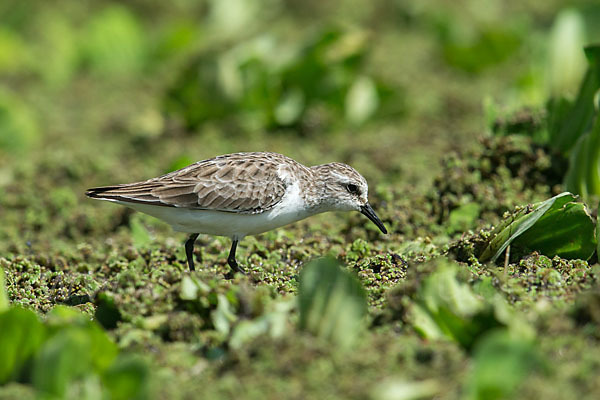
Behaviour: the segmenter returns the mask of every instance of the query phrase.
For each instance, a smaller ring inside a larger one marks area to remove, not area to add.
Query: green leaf
[[[3,151],[8,153],[23,152],[29,149],[39,139],[39,130],[35,116],[28,106],[10,93],[0,89],[0,155]]]
[[[480,336],[489,330],[508,325],[509,319],[501,318],[501,314],[496,313],[497,306],[492,302],[487,302],[481,297],[475,294],[468,284],[460,282],[457,278],[458,269],[455,264],[440,259],[436,271],[425,279],[419,289],[414,302],[410,304],[409,318],[414,329],[423,337],[436,340],[445,339],[453,340],[469,351]]]
[[[144,225],[141,220],[144,217],[138,213],[132,216],[130,220],[130,227],[132,238],[134,242],[137,247],[144,247],[152,241],[150,234]]]
[[[549,257],[557,255],[566,259],[579,259],[588,260],[596,249],[595,224],[584,203],[568,203],[560,208],[554,207],[549,210],[528,230],[514,240],[513,245],[519,248],[524,248],[537,251]]]
[[[202,281],[187,275],[182,278],[180,290],[180,298],[184,300],[192,301],[197,299],[199,295],[205,295],[210,292],[210,288],[207,284]]]
[[[144,65],[146,54],[146,45],[143,31],[136,16],[125,6],[110,6],[95,14],[91,21],[87,25],[87,30],[83,36],[84,58],[94,72],[111,78],[129,76],[140,71]]]
[[[5,75],[8,73],[15,73],[27,66],[27,60],[29,56],[29,52],[30,48],[24,39],[14,31],[6,28],[3,24],[0,28],[0,74]]]
[[[57,306],[52,309],[47,318],[47,325],[49,329],[50,335],[63,335],[65,331],[74,330],[81,330],[89,343],[87,351],[90,355],[90,361],[92,365],[97,371],[101,371],[105,369],[112,363],[118,352],[116,345],[115,345],[98,323],[89,319],[87,315],[83,314],[77,309],[65,306]]]
[[[339,262],[332,258],[323,258],[310,262],[302,271],[299,278],[299,292],[298,296],[300,317],[300,327],[320,337],[327,339],[343,348],[354,343],[362,329],[367,309],[366,294],[359,281],[347,271],[343,270]]]
[[[53,325],[53,335],[45,342],[36,358],[33,368],[33,383],[36,388],[44,393],[60,397],[64,396],[71,386],[96,374],[101,374],[113,363],[118,352],[116,345],[111,341],[103,330],[94,322],[89,320],[86,316],[66,307],[57,309],[49,322]]]
[[[600,215],[598,215],[596,221],[596,238],[597,246],[596,251],[597,257],[600,257]],[[598,209],[600,212],[600,201],[598,204]]]
[[[36,16],[35,23],[36,29],[39,34],[39,40],[35,41],[32,47],[34,53],[33,56],[37,60],[44,60],[44,62],[36,62],[33,66],[38,74],[53,88],[60,88],[67,84],[71,79],[79,66],[79,47],[77,34],[72,25],[73,21],[66,15],[57,9],[53,8],[48,8]]]
[[[221,333],[226,335],[230,333],[231,326],[236,320],[237,318],[234,312],[231,304],[225,295],[221,294],[218,294],[217,308],[211,312],[211,318],[216,330]]]
[[[305,108],[305,96],[301,89],[296,88],[290,90],[282,95],[274,111],[274,115],[277,123],[283,126],[291,125],[298,120]]]
[[[6,292],[5,281],[5,274],[4,269],[0,267],[0,313],[3,312],[9,308],[10,303]]]
[[[149,395],[150,372],[147,363],[138,357],[132,356],[120,356],[115,362],[102,376],[102,381],[110,393],[112,400],[147,399]]]
[[[541,357],[531,341],[520,337],[514,337],[504,330],[498,330],[487,335],[474,347],[474,368],[469,377],[468,390],[470,399],[487,400],[514,398],[515,390],[532,372],[543,365]]]
[[[52,395],[62,398],[64,397],[69,387],[74,381],[92,373],[92,369],[91,356],[89,351],[90,345],[90,341],[84,330],[78,329],[65,329],[45,342],[39,354],[36,358],[33,371],[33,384],[36,389],[45,394]]]
[[[379,98],[376,86],[371,78],[364,76],[359,76],[353,83],[349,89],[345,101],[345,115],[347,120],[352,124],[359,125],[363,123],[373,115],[377,110],[379,103]]]
[[[600,195],[600,118],[597,117],[591,132],[581,137],[577,142],[571,152],[569,160],[569,167],[565,176],[564,181],[567,190],[580,195],[585,198],[590,195]]]
[[[436,395],[444,390],[439,381],[432,379],[411,382],[404,379],[389,379],[377,385],[373,391],[372,398],[374,400],[414,400],[436,398]]]
[[[458,29],[456,21],[449,21],[442,24],[440,39],[442,43],[444,57],[449,65],[473,73],[477,73],[485,69],[503,62],[519,49],[523,40],[523,32],[517,28],[507,28],[503,26],[493,26],[489,25],[475,28],[473,32],[468,32],[463,25]]]
[[[494,262],[511,243],[532,250],[540,251],[544,255],[551,256],[558,255],[565,258],[574,258],[589,259],[593,253],[596,245],[594,234],[594,224],[583,204],[573,203],[576,197],[570,193],[565,192],[543,202],[534,204],[532,212],[527,208],[519,210],[501,223],[492,233],[490,242],[479,258],[482,262],[490,260]]]
[[[581,49],[583,48],[585,39],[585,22],[580,12],[572,8],[562,9],[557,16],[553,25],[548,47],[549,83],[550,89],[553,96],[562,96],[575,89],[580,82],[587,66],[584,54]]]
[[[6,383],[11,378],[20,374],[20,370],[26,361],[32,357],[39,348],[46,336],[46,330],[33,311],[15,307],[0,313],[0,361],[0,384]]]
[[[585,52],[589,62],[589,67],[585,75],[574,104],[567,111],[563,105],[556,110],[552,107],[549,107],[549,117],[550,145],[556,150],[563,154],[567,154],[591,125],[595,114],[593,99],[600,86],[600,58],[597,53],[600,53],[600,45],[586,47]]]
[[[475,224],[480,214],[481,208],[479,204],[474,202],[472,202],[460,206],[450,212],[447,224],[447,229],[449,233],[462,232],[474,227]]]
[[[285,334],[290,312],[295,307],[295,303],[287,301],[278,301],[271,304],[268,311],[259,317],[251,320],[243,320],[236,325],[229,341],[229,346],[234,349],[238,349],[244,344],[258,337],[266,335],[273,339],[281,337]]]

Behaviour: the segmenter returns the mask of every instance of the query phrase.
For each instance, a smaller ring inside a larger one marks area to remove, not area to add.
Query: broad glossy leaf
[[[496,305],[490,301],[485,301],[483,297],[476,295],[468,284],[459,281],[456,276],[458,271],[457,266],[440,259],[437,270],[423,281],[413,302],[410,307],[409,318],[413,327],[419,334],[428,339],[449,339],[458,343],[466,349],[470,349],[482,334],[492,329],[505,326],[509,323],[509,319],[500,318],[500,314],[496,312]]]
[[[55,320],[54,334],[45,342],[36,358],[33,369],[33,384],[40,392],[60,397],[65,395],[71,386],[94,375],[103,373],[113,362],[118,352],[116,345],[111,341],[103,330],[95,323],[91,321],[76,321],[69,316],[64,325],[60,326]]]
[[[509,334],[506,330],[500,330],[486,335],[474,348],[474,365],[473,370],[469,377],[468,387],[470,396],[466,398],[481,400],[490,400],[514,398],[515,391],[520,383],[524,380],[535,370],[543,366],[543,360],[531,340]]]
[[[593,100],[596,93],[600,86],[600,57],[597,56],[600,51],[600,46],[589,46],[584,50],[589,62],[589,66],[582,83],[575,101],[568,111],[561,109],[560,113],[564,115],[560,117],[553,115],[553,110],[551,107],[549,116],[550,126],[550,145],[555,149],[563,154],[567,154],[573,147],[581,136],[586,133],[592,123],[595,114]]]
[[[122,399],[124,400],[147,399],[149,395],[150,371],[146,362],[139,357],[131,356],[120,356],[115,362],[102,376],[102,381],[110,393],[111,399],[118,400]]]
[[[537,250],[548,256],[558,255],[567,258],[577,258],[588,259],[592,255],[596,245],[594,233],[594,224],[584,205],[566,206],[570,203],[574,205],[575,196],[570,193],[565,192],[543,202],[534,204],[532,209],[522,209],[504,220],[492,233],[490,242],[479,258],[483,262],[490,260],[495,261],[507,247],[519,238],[516,244],[530,250]],[[519,237],[527,233],[523,239]]]
[[[535,250],[549,257],[558,256],[568,259],[590,259],[596,247],[595,230],[595,224],[583,203],[570,202],[559,208],[554,207],[549,210],[528,230],[514,240],[513,246]]]
[[[8,297],[6,293],[5,282],[5,274],[4,269],[0,267],[0,313],[8,309],[9,307],[9,302]]]
[[[581,195],[585,198],[589,195],[600,195],[600,118],[596,117],[593,128],[590,132],[579,139],[571,152],[568,170],[564,180],[567,190]]]
[[[92,320],[86,315],[81,313],[77,309],[65,306],[55,306],[48,315],[47,324],[50,336],[60,336],[70,331],[82,331],[89,344],[86,350],[89,355],[91,364],[97,371],[101,371],[107,368],[114,360],[118,352],[116,345],[108,336],[98,323]]]
[[[45,342],[39,354],[36,358],[33,371],[33,384],[36,389],[45,394],[60,397],[64,397],[70,385],[77,379],[82,379],[87,375],[93,373],[91,360],[90,347],[90,341],[84,330],[78,329],[65,329]]]
[[[39,348],[46,336],[46,330],[34,312],[18,307],[14,307],[0,313],[0,384],[7,382],[10,378],[20,374],[20,369],[27,360],[32,357]]]
[[[345,111],[346,119],[353,124],[357,125],[361,124],[370,118],[377,110],[379,103],[379,98],[376,86],[372,79],[366,76],[362,76],[357,78],[350,87],[345,99]]]
[[[459,232],[463,232],[471,228],[473,228],[481,212],[481,207],[477,202],[472,202],[460,206],[450,212],[447,225],[447,231],[450,233]]]
[[[347,347],[353,343],[363,328],[364,317],[367,311],[367,305],[366,294],[359,281],[347,271],[343,270],[339,262],[332,258],[323,258],[310,262],[301,272],[298,298],[300,315],[300,327],[318,336],[329,340],[342,347]]]
[[[550,89],[553,96],[561,96],[567,94],[576,88],[584,74],[587,64],[584,53],[582,49],[585,43],[585,22],[583,17],[578,10],[571,8],[567,8],[559,12],[553,25],[548,47],[548,77]]]

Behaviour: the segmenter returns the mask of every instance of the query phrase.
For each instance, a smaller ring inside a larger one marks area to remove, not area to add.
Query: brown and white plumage
[[[199,162],[162,176],[144,181],[89,189],[85,194],[89,197],[118,203],[159,218],[170,224],[174,229],[192,234],[186,245],[189,266],[192,270],[191,248],[198,233],[204,233],[231,237],[234,243],[228,260],[233,269],[240,270],[235,261],[235,249],[238,241],[245,236],[261,233],[325,211],[360,211],[368,217],[386,234],[385,228],[368,203],[368,187],[365,179],[349,165],[338,163],[325,164],[309,168],[287,157],[276,153],[257,152],[228,154]]]
[[[279,166],[288,164],[292,168],[306,168],[287,157],[274,153],[235,153],[197,162],[184,168],[159,177],[140,182],[88,189],[86,194],[90,197],[127,202],[219,211],[256,214],[270,209],[281,200],[285,193],[286,184],[278,173]]]

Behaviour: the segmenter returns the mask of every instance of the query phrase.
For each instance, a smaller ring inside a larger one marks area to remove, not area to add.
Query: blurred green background
[[[95,297],[75,303],[85,313],[96,316],[121,349],[153,354],[161,384],[175,378],[172,384],[153,389],[162,396],[178,394],[186,399],[204,383],[219,382],[211,393],[226,398],[240,392],[239,379],[254,390],[247,397],[260,399],[262,379],[279,370],[278,345],[270,343],[229,359],[231,313],[247,318],[266,317],[260,323],[270,326],[288,311],[270,311],[260,302],[296,292],[298,267],[315,256],[327,253],[343,254],[347,263],[357,266],[363,258],[380,261],[393,252],[410,256],[442,245],[483,223],[496,223],[509,206],[540,200],[557,190],[552,179],[542,191],[526,180],[499,205],[475,204],[477,195],[459,196],[449,209],[472,204],[453,217],[437,215],[436,202],[413,204],[413,199],[442,186],[453,170],[442,168],[441,160],[449,153],[466,151],[523,109],[528,123],[544,117],[549,99],[574,99],[588,65],[582,47],[600,41],[600,4],[592,0],[487,0],[371,1],[349,0],[179,0],[81,1],[3,0],[0,6],[0,265],[8,271],[7,286],[10,300],[44,315],[52,306],[76,295]],[[172,263],[183,262],[182,238],[161,223],[119,208],[85,199],[85,188],[146,179],[206,158],[237,151],[277,151],[308,165],[337,161],[352,165],[370,181],[372,202],[393,234],[380,241],[374,229],[364,229],[359,216],[323,216],[260,240],[248,239],[244,258],[252,268],[268,271],[257,293],[246,296],[253,282],[221,283],[218,264],[227,250],[227,240],[207,238],[198,247],[208,271],[197,281],[174,279]],[[361,350],[373,350],[364,361],[358,353],[305,371],[298,376],[315,382],[296,382],[291,397],[400,399],[432,397],[448,384],[447,398],[509,398],[512,389],[498,389],[490,359],[505,351],[513,359],[504,364],[508,378],[499,385],[516,386],[509,372],[526,361],[536,364],[530,348],[516,346],[501,335],[474,356],[480,381],[465,377],[467,354],[445,342],[433,345],[419,341],[412,333],[390,350],[385,336],[374,336]],[[82,393],[93,393],[103,381],[113,398],[119,398],[121,370],[144,381],[150,372],[137,358],[104,367]],[[576,351],[554,394],[541,374],[529,386],[525,398],[570,393],[570,380],[594,363],[576,364]],[[327,346],[309,347],[306,336],[292,337],[283,367],[321,359]],[[51,316],[47,332],[97,332],[61,308]],[[503,313],[490,295],[485,306],[475,306],[491,325],[509,325],[504,318],[490,319],[491,311]],[[369,288],[369,306],[380,307],[390,282],[380,283]],[[389,332],[406,334],[398,318],[388,321],[372,315],[374,333],[384,325]],[[406,382],[388,381],[380,367],[406,369]],[[202,320],[170,319],[165,332],[166,316],[175,306]],[[342,368],[342,389],[329,391],[325,378],[334,376]],[[430,364],[410,361],[431,353],[439,354]],[[359,382],[385,382],[380,386],[359,389],[354,381]],[[98,309],[119,314],[119,329],[114,316],[99,316]],[[156,292],[139,301],[144,284]],[[457,289],[468,302],[473,295],[461,286]],[[272,381],[273,398],[285,391]],[[493,155],[475,152],[475,159],[493,159]],[[396,350],[411,357],[390,360]],[[202,381],[185,386],[205,371]],[[455,284],[450,272],[439,276]],[[485,187],[478,194],[494,199]],[[237,368],[235,377],[226,373],[228,367]],[[102,335],[99,341],[116,353]],[[584,346],[573,334],[573,346]],[[438,381],[427,381],[431,369]],[[156,275],[146,267],[156,262]],[[461,166],[455,159],[445,166]]]
[[[268,150],[282,152],[309,164],[334,160],[349,162],[377,181],[421,182],[437,167],[435,159],[450,148],[460,148],[483,132],[487,124],[484,104],[498,104],[501,111],[542,105],[553,92],[573,94],[586,66],[581,47],[599,38],[598,7],[591,1],[573,2],[570,12],[565,1],[548,1],[542,5],[534,1],[425,1],[335,1],[331,2],[268,0],[176,1],[84,2],[59,0],[51,3],[40,1],[5,1],[0,7],[0,110],[0,149],[2,153],[3,183],[14,179],[14,164],[26,159],[60,163],[80,176],[98,173],[94,184],[141,179],[193,161],[232,151]]]

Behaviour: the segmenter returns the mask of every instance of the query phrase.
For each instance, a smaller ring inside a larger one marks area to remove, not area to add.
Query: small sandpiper
[[[235,257],[238,242],[247,235],[256,235],[295,222],[316,214],[329,211],[359,211],[366,216],[385,234],[387,230],[368,202],[368,186],[366,181],[354,168],[342,163],[331,163],[307,167],[281,154],[265,152],[229,154],[198,162],[171,173],[144,181],[89,189],[86,193],[88,197],[115,202],[165,221],[177,231],[190,233],[185,248],[189,269],[194,271],[193,249],[195,240],[200,233],[230,237],[233,243],[227,260],[232,271],[246,273],[238,264]]]

